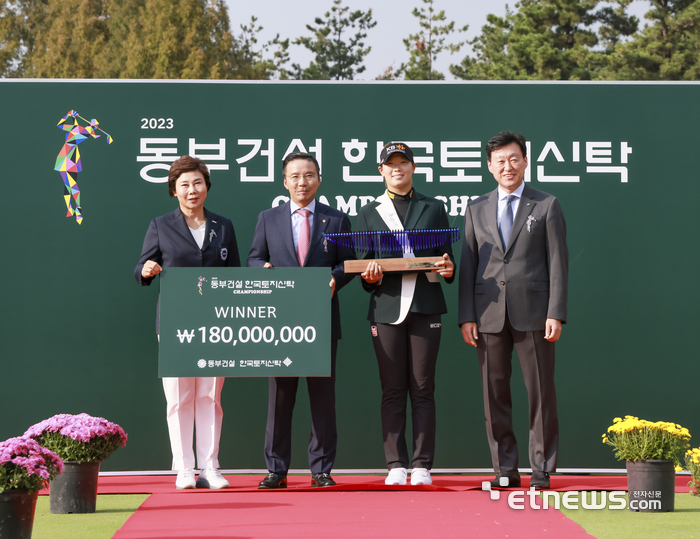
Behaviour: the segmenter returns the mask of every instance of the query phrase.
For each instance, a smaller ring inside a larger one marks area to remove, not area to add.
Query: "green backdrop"
[[[560,468],[622,468],[600,437],[614,417],[628,414],[680,423],[700,438],[696,388],[700,370],[696,349],[698,230],[697,120],[700,115],[700,86],[693,84],[493,83],[285,83],[85,81],[0,81],[5,118],[1,135],[5,192],[2,216],[0,286],[2,373],[0,380],[0,440],[22,434],[27,427],[54,414],[87,412],[119,423],[129,433],[128,445],[103,464],[103,470],[153,470],[170,468],[164,397],[157,373],[157,346],[154,324],[158,285],[140,288],[132,275],[150,219],[176,208],[165,186],[142,178],[163,176],[173,155],[203,154],[214,168],[207,208],[234,221],[242,260],[246,260],[258,212],[278,203],[284,194],[280,162],[294,140],[321,157],[323,181],[319,190],[332,206],[349,212],[353,226],[359,205],[382,192],[376,167],[377,143],[397,139],[412,143],[424,172],[414,175],[417,191],[446,198],[451,226],[461,227],[466,199],[488,192],[497,186],[485,166],[484,144],[500,130],[522,131],[530,142],[530,185],[559,196],[567,219],[570,256],[569,319],[557,348],[557,382],[561,429]],[[379,413],[380,389],[367,316],[368,297],[356,280],[340,292],[344,337],[339,346],[337,395],[339,446],[336,468],[382,468],[384,464]],[[456,324],[457,284],[443,285],[448,301],[437,373],[437,468],[490,468],[476,353],[464,344]],[[223,391],[224,422],[220,458],[223,468],[265,468],[262,452],[267,403],[267,379],[228,378]],[[65,136],[55,125],[72,108],[86,118],[97,118],[115,142],[89,139],[80,145],[83,170],[78,176],[84,222],[65,217],[62,177],[53,168]],[[302,381],[295,414],[292,468],[305,468],[309,426],[308,401]],[[515,417],[523,467],[527,467],[527,402],[518,366],[513,375]]]

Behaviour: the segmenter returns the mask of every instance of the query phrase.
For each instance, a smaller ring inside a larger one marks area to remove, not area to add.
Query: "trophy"
[[[459,228],[449,229],[401,230],[393,230],[341,233],[324,234],[324,240],[344,248],[367,253],[374,252],[383,255],[394,255],[411,254],[416,251],[440,247],[454,243],[459,240]],[[436,263],[444,260],[441,255],[430,257],[411,257],[349,260],[344,262],[344,272],[349,273],[361,273],[365,271],[369,262],[374,261],[380,264],[384,272],[407,272],[430,271],[436,268]]]

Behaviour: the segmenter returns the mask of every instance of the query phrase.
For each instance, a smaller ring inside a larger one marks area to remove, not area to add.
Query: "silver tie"
[[[511,204],[517,197],[514,195],[507,195],[506,206],[503,211],[501,216],[500,229],[501,237],[503,244],[504,252],[507,248],[509,239],[513,224],[513,213]]]

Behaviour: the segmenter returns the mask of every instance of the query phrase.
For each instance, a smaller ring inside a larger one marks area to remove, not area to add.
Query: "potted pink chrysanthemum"
[[[60,457],[54,452],[42,446],[32,439],[24,437],[15,437],[0,443],[0,537],[11,537],[19,539],[27,539],[31,537],[38,491],[45,487],[47,483],[61,473],[64,466]]]
[[[50,509],[52,513],[91,513],[95,511],[97,491],[97,480],[101,462],[111,456],[113,452],[126,445],[127,435],[120,426],[105,419],[84,414],[58,414],[31,427],[25,432],[25,436],[32,438],[45,447],[57,453],[65,462],[65,472],[50,484]]]

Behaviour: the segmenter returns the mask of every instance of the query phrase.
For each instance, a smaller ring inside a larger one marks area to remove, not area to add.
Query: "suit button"
[[[500,285],[504,286],[505,285],[505,281],[500,281]]]
[[[198,254],[199,257],[202,257],[202,253],[200,251]]]
[[[504,264],[508,264],[509,262],[509,260],[508,259],[504,259]]]

